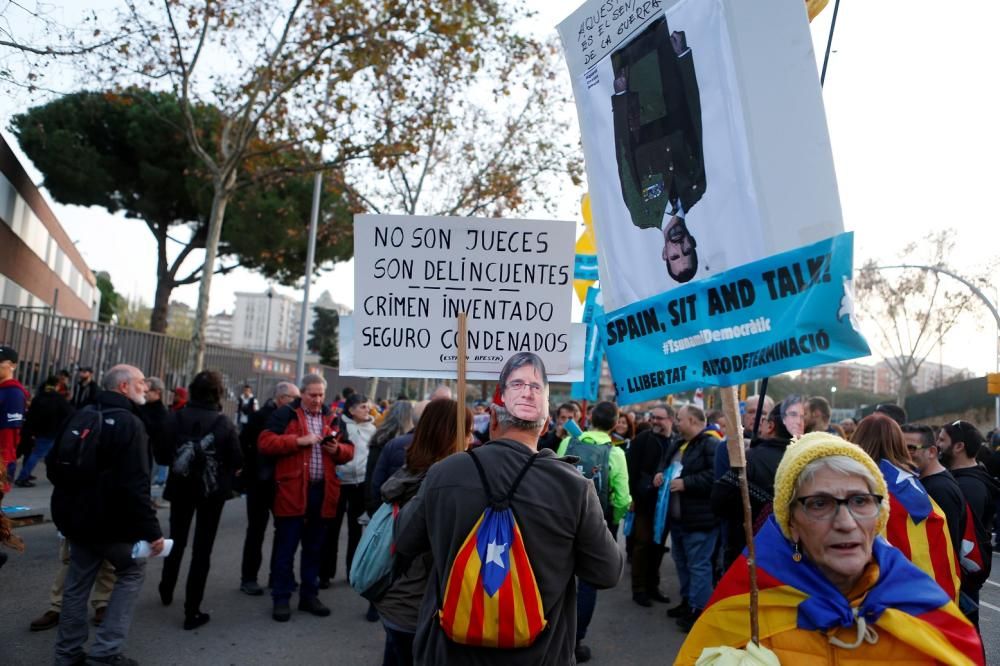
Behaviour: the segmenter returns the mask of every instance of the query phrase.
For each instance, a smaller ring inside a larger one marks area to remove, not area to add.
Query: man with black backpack
[[[620,579],[625,558],[609,532],[593,483],[548,449],[538,451],[537,445],[548,419],[548,382],[542,360],[533,353],[517,353],[505,363],[491,409],[490,442],[469,453],[449,456],[430,468],[418,494],[404,508],[398,517],[396,547],[398,566],[429,550],[433,557],[427,589],[420,608],[414,645],[415,664],[573,664],[576,629],[576,582],[578,577],[596,588],[612,588]],[[495,534],[480,527],[494,521],[499,513],[509,522]],[[497,621],[484,622],[487,605]],[[451,584],[462,578],[475,581],[472,585]]]
[[[597,404],[591,412],[590,428],[578,437],[566,437],[561,443],[557,452],[558,457],[567,456],[578,460],[575,464],[577,470],[594,484],[608,528],[613,539],[617,537],[619,523],[625,515],[632,501],[629,489],[629,481],[626,457],[622,449],[613,445],[610,434],[618,421],[618,408],[614,403],[606,401]],[[578,589],[576,645],[575,654],[577,662],[585,662],[590,660],[590,649],[581,643],[585,637],[596,606],[597,589],[581,578]]]
[[[146,433],[142,422],[135,414],[135,407],[144,403],[145,381],[141,370],[127,365],[117,365],[104,375],[97,403],[80,410],[68,422],[46,459],[47,474],[54,487],[51,506],[53,521],[70,543],[70,563],[66,578],[55,658],[57,664],[129,664],[138,663],[125,657],[121,653],[144,576],[145,561],[132,558],[133,545],[140,541],[150,542],[152,555],[161,552],[165,543],[150,495],[150,466]],[[88,638],[87,603],[94,580],[105,559],[114,565],[117,578],[104,620],[98,629],[88,657],[82,649]]]

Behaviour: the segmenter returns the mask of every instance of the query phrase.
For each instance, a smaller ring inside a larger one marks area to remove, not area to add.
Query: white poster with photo
[[[457,365],[459,312],[467,314],[467,373],[488,373],[495,377],[510,355],[522,351],[536,352],[552,376],[570,374],[572,285],[574,262],[575,225],[569,221],[375,215],[357,215],[354,227],[355,287],[352,365],[357,372],[373,375],[389,371],[455,372]]]
[[[801,46],[809,37],[804,8],[776,0],[751,3],[753,11],[732,0],[643,1],[595,0],[585,4],[559,26],[574,91],[581,128],[606,310],[611,311],[695,280],[839,233],[843,230],[822,106],[817,84],[803,85],[816,75],[803,68],[813,50]],[[787,124],[785,137],[769,116],[782,117],[794,113],[803,116]],[[805,178],[816,182],[791,192]],[[774,20],[767,29],[759,14]]]

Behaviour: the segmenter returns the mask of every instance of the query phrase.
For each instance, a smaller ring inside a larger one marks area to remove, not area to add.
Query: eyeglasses
[[[816,521],[833,520],[838,512],[840,507],[844,506],[853,517],[858,520],[875,518],[881,510],[882,496],[869,493],[857,493],[842,499],[827,495],[813,495],[796,498],[808,518]]]
[[[530,383],[519,380],[515,380],[506,384],[506,388],[514,391],[520,394],[527,387],[531,393],[536,394],[541,393],[544,388],[542,385],[532,382]]]

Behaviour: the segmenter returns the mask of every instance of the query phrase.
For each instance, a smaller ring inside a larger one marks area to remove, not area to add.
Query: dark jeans
[[[585,637],[594,613],[596,607],[597,589],[582,579],[578,579],[577,614],[577,619],[576,642],[581,642]],[[609,523],[608,526],[613,538],[617,538],[618,529],[619,525]]]
[[[36,437],[34,446],[30,454],[23,461],[21,472],[17,478],[18,481],[27,482],[37,463],[44,459],[53,446],[54,442],[53,438]]]
[[[247,525],[242,557],[241,576],[241,583],[256,582],[262,560],[262,549],[275,495],[275,487],[273,482],[254,481],[246,487],[246,497]],[[272,545],[270,568],[274,568],[275,550]]]
[[[341,527],[346,515],[348,536],[346,559],[347,576],[349,574],[355,552],[361,538],[363,529],[358,520],[365,511],[365,484],[341,484],[338,509],[322,552],[320,570],[320,578],[324,580],[332,580],[336,575],[338,555],[339,537]]]
[[[221,497],[215,498],[194,499],[187,497],[176,497],[171,500],[170,513],[170,536],[174,541],[173,549],[164,562],[161,582],[161,586],[172,591],[177,583],[180,567],[192,522],[196,515],[190,567],[186,583],[186,593],[184,607],[185,615],[193,615],[199,612],[210,567],[210,559],[225,500]]]
[[[306,516],[275,517],[275,535],[272,578],[272,596],[275,603],[287,603],[294,588],[293,566],[295,553],[301,540],[300,568],[301,572],[300,599],[316,598],[318,594],[318,581],[321,552],[329,521],[320,517],[324,494],[324,482],[309,483]]]
[[[654,517],[652,513],[645,513],[636,512],[634,516],[632,540],[631,586],[633,594],[644,592],[648,594],[654,594],[659,591],[660,579],[660,567],[665,552],[662,545],[654,543]]]
[[[412,633],[393,629],[384,626],[386,636],[383,662],[383,666],[411,666],[413,663],[413,642],[416,635]]]

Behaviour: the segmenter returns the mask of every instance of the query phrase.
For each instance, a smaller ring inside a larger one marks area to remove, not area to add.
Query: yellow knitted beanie
[[[784,536],[791,541],[790,520],[790,504],[793,499],[796,481],[803,470],[808,464],[820,458],[835,456],[846,456],[859,462],[869,470],[876,483],[876,494],[883,496],[882,508],[879,514],[877,526],[879,533],[884,535],[889,513],[889,499],[888,490],[882,474],[874,460],[858,446],[830,433],[814,432],[805,435],[788,446],[777,469],[774,486],[773,514]]]

